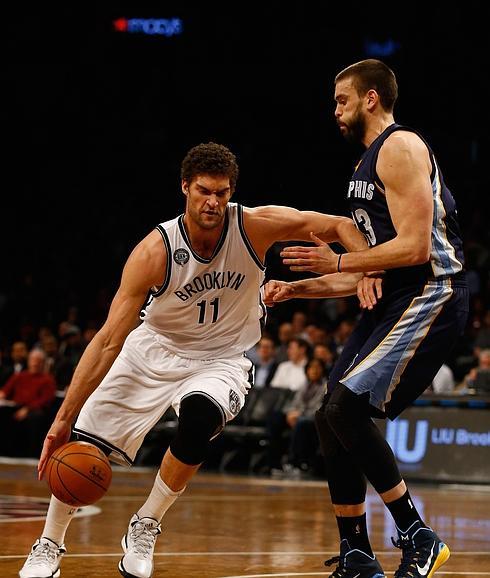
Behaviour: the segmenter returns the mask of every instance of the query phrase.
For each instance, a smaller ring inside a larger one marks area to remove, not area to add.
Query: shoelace
[[[337,566],[337,567],[334,571],[330,576],[329,578],[340,578],[344,577],[345,578],[348,572],[346,568],[344,567]],[[341,559],[340,556],[337,556],[327,560],[324,564],[325,566],[329,566],[333,564],[339,564]]]
[[[151,552],[157,536],[161,533],[159,526],[154,526],[137,520],[132,527],[130,532],[131,546],[136,553],[143,555],[143,557],[147,557]]]
[[[399,567],[395,573],[393,578],[402,578],[409,577],[416,578],[419,574],[415,563],[420,560],[421,551],[413,548],[410,548],[402,544],[399,538],[396,542],[392,536],[391,540],[394,546],[402,550],[402,559]]]
[[[32,550],[29,555],[29,562],[35,564],[46,561],[50,564],[55,563],[58,555],[64,552],[64,549],[45,543],[39,542]]]

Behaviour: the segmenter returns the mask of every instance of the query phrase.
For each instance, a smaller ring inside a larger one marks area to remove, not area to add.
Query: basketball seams
[[[79,507],[91,504],[102,498],[109,488],[112,478],[112,470],[106,455],[95,445],[79,441],[72,441],[56,449],[49,459],[46,473],[48,485],[55,496],[69,505],[75,507]],[[106,475],[105,485],[90,475],[94,467],[96,475],[97,470]],[[81,499],[76,495],[80,492],[85,499]],[[66,499],[57,497],[57,492]],[[64,465],[67,469],[63,470],[60,465]]]
[[[58,480],[69,495],[71,495],[74,500],[79,504],[84,504],[82,503],[84,502],[77,498],[78,497],[74,494],[68,489],[63,481],[62,477],[60,476],[59,469],[60,464],[64,464],[60,460],[54,459],[56,460],[53,460],[57,462],[56,467],[56,472],[58,479]]]
[[[58,464],[61,464],[70,469],[81,476],[99,487],[105,491],[107,491],[108,488],[107,488],[93,479],[89,477],[85,474],[76,469],[75,467],[57,458],[53,458],[54,461],[58,462]],[[82,453],[81,454],[77,454],[79,455],[87,455]],[[68,454],[71,455],[76,455],[76,454]],[[59,465],[56,467],[59,468]]]

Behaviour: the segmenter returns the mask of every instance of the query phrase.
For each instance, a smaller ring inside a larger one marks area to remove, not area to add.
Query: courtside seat
[[[252,389],[246,401],[238,421],[234,420],[225,427],[222,435],[224,439],[224,450],[220,465],[221,472],[232,468],[234,461],[242,464],[246,461],[248,471],[252,470],[265,451],[268,443],[267,426],[268,416],[273,412],[282,411],[286,405],[294,396],[295,391],[285,388],[268,387],[260,389]]]

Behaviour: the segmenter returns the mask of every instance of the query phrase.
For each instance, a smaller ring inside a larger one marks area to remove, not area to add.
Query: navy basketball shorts
[[[346,344],[329,377],[328,391],[332,391],[339,381],[356,394],[369,394],[370,404],[381,411],[373,410],[373,415],[393,419],[427,389],[442,364],[448,360],[451,350],[464,330],[468,313],[469,292],[464,282],[454,283],[452,279],[430,280],[425,284],[388,289],[373,311],[365,311]]]

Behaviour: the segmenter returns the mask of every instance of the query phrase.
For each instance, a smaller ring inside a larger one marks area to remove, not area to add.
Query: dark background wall
[[[2,340],[11,339],[22,324],[54,323],[64,318],[69,305],[77,305],[85,318],[101,319],[131,248],[157,223],[172,217],[184,207],[179,182],[180,162],[191,145],[212,140],[228,145],[236,154],[242,170],[235,199],[245,204],[282,204],[334,213],[345,213],[344,190],[359,152],[345,144],[333,121],[333,77],[345,66],[366,57],[379,57],[395,69],[400,89],[396,120],[421,130],[435,150],[446,179],[458,202],[471,267],[476,269],[481,283],[474,293],[484,301],[487,297],[488,260],[482,259],[482,250],[489,247],[484,170],[488,157],[488,45],[484,4],[434,2],[410,3],[390,4],[305,2],[287,7],[287,3],[125,3],[101,1],[90,14],[84,7],[17,7],[5,12],[4,25],[6,105],[2,112],[5,160],[1,220],[3,266],[0,281],[0,332]],[[134,18],[182,18],[182,34],[173,37],[116,32],[115,19]]]

